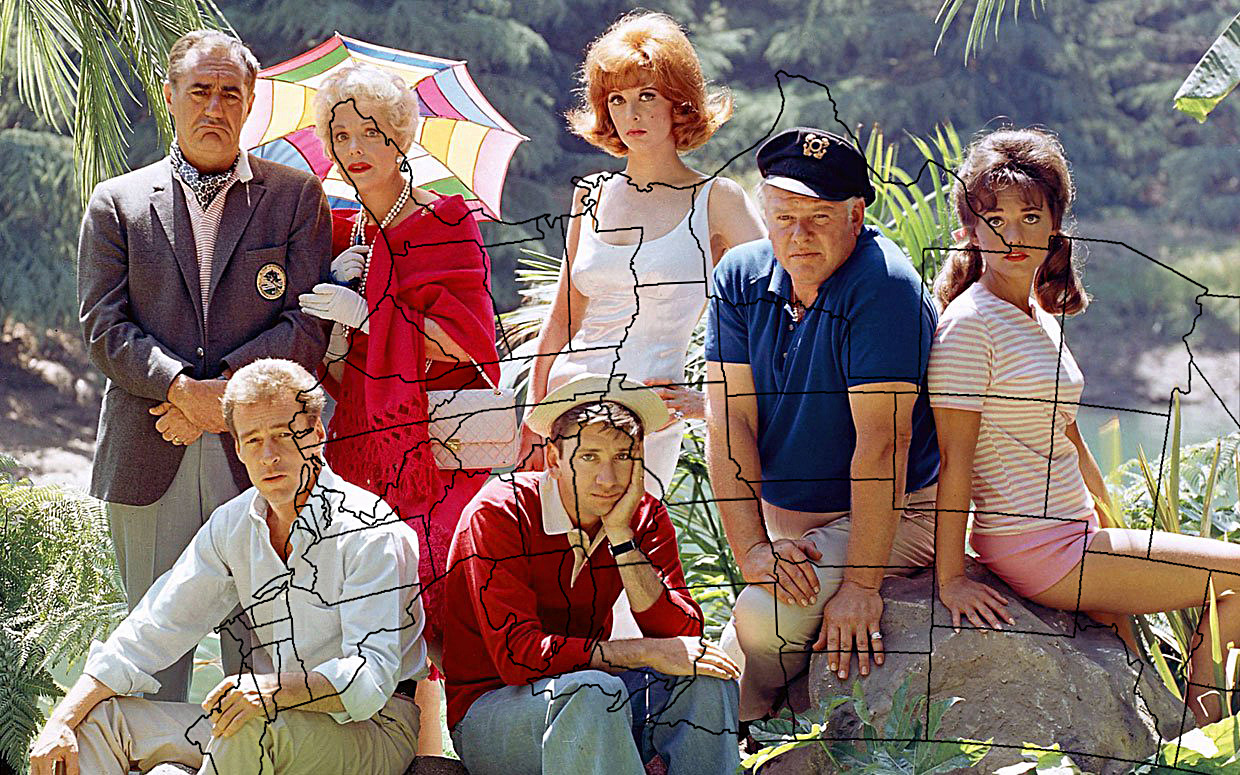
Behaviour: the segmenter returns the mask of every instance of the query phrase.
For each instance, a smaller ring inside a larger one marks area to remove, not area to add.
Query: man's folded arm
[[[664,589],[652,605],[641,611],[633,611],[634,618],[644,636],[657,638],[692,635],[701,635],[703,631],[703,614],[689,592],[680,561],[674,528],[664,506],[660,503],[655,508],[653,529],[637,537],[638,547],[662,582]]]

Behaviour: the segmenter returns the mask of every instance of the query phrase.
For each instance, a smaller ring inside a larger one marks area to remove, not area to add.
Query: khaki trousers
[[[213,511],[239,493],[218,434],[204,434],[186,448],[180,466],[167,491],[154,504],[139,506],[105,503],[118,564],[131,610],[135,607],[155,580],[172,566]],[[147,698],[182,703],[187,699],[193,656],[191,651],[154,676],[161,684],[160,690]],[[224,675],[241,673],[243,654],[249,651],[248,625],[237,620],[220,634]],[[205,627],[214,628],[219,622],[204,622]],[[230,619],[240,613],[239,607]]]
[[[256,717],[229,738],[212,739],[211,726],[199,705],[155,701],[132,697],[115,697],[98,704],[76,730],[82,775],[126,775],[133,768],[145,774],[161,764],[175,763],[193,768],[201,775],[310,775],[314,773],[355,773],[359,775],[402,775],[412,762],[416,751],[419,720],[417,705],[404,697],[393,696],[375,716],[365,721],[340,724],[327,714],[300,710],[280,710],[272,722]]]
[[[810,647],[819,635],[824,607],[838,589],[847,566],[846,553],[851,524],[848,512],[820,513],[796,512],[763,503],[763,513],[770,540],[809,538],[823,555],[814,565],[820,588],[817,597],[810,606],[788,605],[777,601],[768,585],[749,585],[739,594],[733,614],[724,631],[721,645],[743,670],[740,685],[740,720],[749,721],[767,715],[783,690],[806,671],[811,654]],[[905,575],[934,563],[935,483],[905,496],[904,510],[896,532],[887,566],[887,576]]]

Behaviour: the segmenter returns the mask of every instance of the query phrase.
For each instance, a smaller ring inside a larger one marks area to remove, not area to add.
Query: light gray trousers
[[[187,448],[170,487],[158,501],[146,506],[105,503],[118,564],[127,595],[130,611],[134,608],[155,580],[170,568],[214,510],[239,493],[223,448],[220,434],[204,434]],[[187,699],[193,655],[190,651],[172,665],[154,676],[161,683],[161,690],[147,698],[182,703]],[[243,654],[249,650],[249,630],[246,621],[232,624],[220,637],[224,674],[231,675],[241,672]],[[219,623],[205,623],[211,628]]]

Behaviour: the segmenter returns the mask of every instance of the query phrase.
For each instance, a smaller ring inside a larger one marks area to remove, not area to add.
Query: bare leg
[[[444,756],[441,724],[441,682],[424,679],[417,682],[415,702],[419,710],[420,723],[417,752],[417,756]]]
[[[1149,533],[1144,531],[1110,528],[1098,532],[1088,547],[1084,561],[1051,588],[1031,598],[1037,603],[1059,609],[1126,615],[1173,611],[1202,605],[1207,595],[1207,582],[1213,580],[1217,601],[1221,641],[1240,644],[1240,594],[1240,546],[1212,539],[1161,532]],[[1199,725],[1217,720],[1222,716],[1221,700],[1213,687],[1211,650],[1203,645],[1208,631],[1204,615],[1193,641],[1188,671],[1190,683],[1186,697]]]

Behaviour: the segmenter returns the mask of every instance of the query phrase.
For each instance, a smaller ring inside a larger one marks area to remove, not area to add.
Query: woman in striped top
[[[1122,623],[1124,616],[1201,606],[1212,573],[1223,642],[1240,641],[1240,592],[1240,546],[1194,536],[1101,527],[1095,503],[1111,508],[1101,473],[1074,421],[1085,380],[1063,337],[1057,318],[1082,312],[1088,301],[1072,258],[1073,242],[1060,231],[1075,192],[1061,144],[1046,131],[1005,129],[991,133],[972,145],[958,172],[952,198],[963,228],[934,289],[944,308],[929,362],[929,385],[941,452],[937,507],[937,570],[939,595],[958,629],[962,616],[974,625],[1001,628],[1000,619],[1013,623],[1001,594],[964,576],[964,535],[971,500],[974,522],[971,542],[981,561],[1019,593],[1040,604],[1063,610],[1079,610],[1104,623]],[[1223,709],[1213,685],[1210,649],[1197,647],[1190,663],[1187,699],[1199,724],[1219,719]]]

